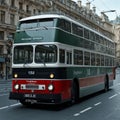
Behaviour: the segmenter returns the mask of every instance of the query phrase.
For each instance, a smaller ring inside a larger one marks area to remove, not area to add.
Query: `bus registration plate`
[[[24,97],[27,98],[36,98],[36,95],[34,94],[24,94]]]

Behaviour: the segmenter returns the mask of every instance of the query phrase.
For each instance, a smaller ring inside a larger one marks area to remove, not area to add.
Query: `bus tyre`
[[[77,102],[78,102],[79,98],[79,94],[77,93],[79,93],[77,83],[75,82],[74,81],[72,85],[71,98],[71,103],[73,104]]]
[[[109,89],[109,76],[107,75],[106,74],[104,84],[104,89],[106,93]]]

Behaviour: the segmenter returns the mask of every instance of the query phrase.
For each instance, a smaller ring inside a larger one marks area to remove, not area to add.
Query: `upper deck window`
[[[71,32],[71,23],[69,21],[62,19],[58,19],[58,27],[66,31]]]
[[[83,37],[83,29],[84,31],[83,27],[80,26],[76,24],[72,23],[72,30],[73,34],[75,34],[79,36]]]
[[[19,25],[18,29],[22,30],[27,29],[32,29],[41,27],[45,28],[49,27],[53,27],[54,25],[53,19],[38,19],[34,20],[31,20],[21,21]]]

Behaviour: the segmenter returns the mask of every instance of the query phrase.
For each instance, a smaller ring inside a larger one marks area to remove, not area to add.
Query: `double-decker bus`
[[[87,95],[94,93],[98,91],[103,90],[107,91],[112,84],[115,76],[114,70],[115,48],[114,42],[109,38],[94,30],[89,28],[82,24],[72,19],[62,15],[52,14],[48,14],[46,15],[41,15],[24,18],[19,21],[16,32],[13,47],[12,72],[13,76],[12,85],[12,90],[9,97],[11,99],[19,100],[23,105],[34,103],[58,104],[63,103],[69,101],[76,102],[80,98]]]

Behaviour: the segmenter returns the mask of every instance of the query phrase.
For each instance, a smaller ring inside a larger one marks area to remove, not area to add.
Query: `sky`
[[[104,13],[109,17],[109,20],[113,20],[118,16],[120,15],[120,0],[80,0],[82,1],[82,5],[84,6],[87,4],[85,3],[89,1],[90,3],[91,1],[91,10],[94,5],[96,8],[96,12],[100,17],[100,13],[103,11],[116,10],[116,12],[108,12]],[[79,0],[72,0],[76,2]]]

